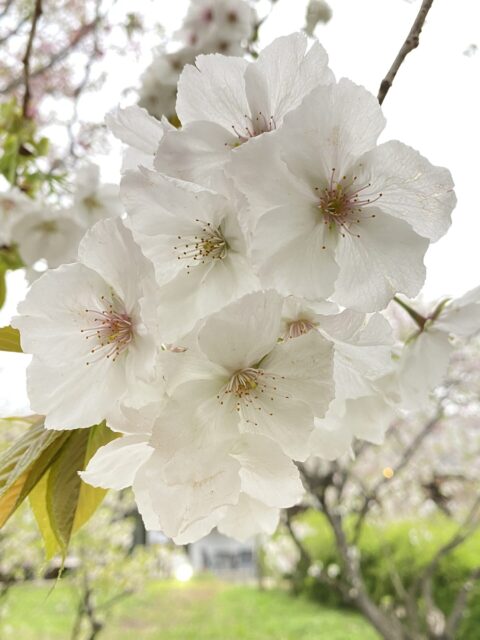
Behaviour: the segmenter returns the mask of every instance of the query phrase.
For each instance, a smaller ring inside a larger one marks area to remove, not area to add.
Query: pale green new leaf
[[[65,442],[70,436],[71,432],[54,431],[45,429],[42,421],[36,423],[7,450],[0,458],[0,528],[4,524],[16,509],[40,480],[55,459]]]

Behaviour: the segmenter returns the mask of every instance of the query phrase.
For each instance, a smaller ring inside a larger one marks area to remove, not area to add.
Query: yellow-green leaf
[[[11,327],[8,326],[0,328],[0,351],[18,352],[22,352],[20,341],[20,335],[18,330]]]
[[[55,459],[65,442],[70,437],[71,432],[47,430],[43,427],[43,422],[39,422],[30,427],[27,432],[12,445],[0,458],[0,527],[3,525],[39,481]]]
[[[97,449],[118,436],[103,424],[86,429],[80,429],[73,432],[71,437],[65,444],[61,452],[49,470],[46,495],[46,506],[50,526],[57,540],[62,555],[66,554],[71,537],[93,514],[103,499],[106,492],[83,483],[78,472],[84,470],[88,462]]]
[[[50,520],[47,508],[47,503],[46,496],[47,492],[49,471],[47,471],[31,492],[29,496],[29,501],[44,542],[46,558],[47,561],[51,559],[59,549],[59,544],[54,532],[50,524]]]

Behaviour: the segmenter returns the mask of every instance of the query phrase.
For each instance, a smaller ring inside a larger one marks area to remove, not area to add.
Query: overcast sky
[[[424,295],[432,299],[447,295],[458,295],[480,284],[480,207],[476,192],[480,185],[480,51],[469,56],[464,53],[472,44],[480,44],[480,2],[476,0],[434,0],[418,49],[409,56],[400,71],[384,103],[387,126],[381,140],[398,139],[417,149],[432,162],[450,168],[455,181],[458,203],[449,234],[429,249],[426,261],[428,272]],[[337,77],[346,76],[375,93],[407,34],[420,5],[420,0],[330,0],[334,18],[326,25],[318,28],[316,34],[329,53],[331,66]],[[140,72],[151,57],[150,40],[140,63],[122,59],[122,73],[111,74],[102,92],[85,100],[82,113],[87,118],[97,120],[99,107],[106,112],[119,103],[127,104],[120,94],[126,86],[135,85]],[[0,360],[0,415],[10,415],[26,407],[23,378],[25,356],[1,355]],[[279,35],[285,35],[303,26],[307,0],[278,0],[273,13],[262,29],[261,44],[266,45]],[[136,0],[134,9],[161,23],[169,33],[177,29],[188,5],[188,0]],[[20,273],[12,273],[9,283],[10,297],[6,306],[0,313],[0,326],[7,324],[25,287]],[[117,181],[120,162],[118,147],[111,154],[94,158],[101,164],[104,180]],[[263,0],[258,5],[265,6]]]

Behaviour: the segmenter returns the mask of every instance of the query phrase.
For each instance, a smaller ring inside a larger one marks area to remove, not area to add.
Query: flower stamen
[[[344,175],[339,181],[335,177],[336,168],[333,168],[328,185],[322,189],[315,186],[315,190],[319,196],[318,207],[323,217],[323,222],[329,229],[336,228],[341,230],[341,234],[344,238],[346,233],[351,233],[351,225],[359,224],[362,219],[375,218],[375,214],[365,216],[365,208],[376,202],[382,197],[382,193],[376,194],[371,194],[367,191],[371,186],[371,182],[359,187],[356,183],[358,178],[354,176],[350,180]],[[356,237],[361,236],[355,233]]]
[[[85,312],[88,316],[93,324],[93,326],[81,329],[80,332],[85,335],[85,340],[92,340],[96,342],[95,346],[89,351],[93,355],[99,356],[93,360],[87,361],[86,364],[89,365],[103,358],[111,359],[113,363],[128,347],[132,341],[134,336],[134,329],[131,317],[123,310],[118,310],[118,302],[114,305],[114,300],[112,295],[112,302],[108,303],[107,307],[103,309],[85,309]],[[105,296],[101,296],[101,303],[106,303]]]
[[[173,247],[177,254],[177,260],[188,260],[186,267],[188,274],[193,267],[218,260],[223,260],[226,256],[228,252],[228,244],[220,227],[213,227],[210,222],[204,222],[197,219],[194,221],[202,225],[198,235],[186,236],[177,236],[178,241],[183,241]]]

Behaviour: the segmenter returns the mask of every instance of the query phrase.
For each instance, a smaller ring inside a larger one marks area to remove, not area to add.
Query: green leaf
[[[55,459],[71,432],[45,430],[42,421],[36,423],[5,452],[0,458],[0,528],[4,524],[40,480]]]
[[[7,291],[6,284],[6,269],[4,269],[0,264],[0,309],[2,308],[5,302],[6,298]]]
[[[76,531],[88,521],[103,500],[107,490],[92,487],[84,483],[79,476],[79,471],[84,470],[90,459],[98,449],[120,435],[109,430],[104,423],[87,429],[75,430],[64,445],[60,454],[51,466],[45,479],[37,488],[31,497],[31,503],[45,542],[47,555],[52,555],[57,549],[65,557],[71,538]]]
[[[20,340],[20,335],[18,330],[8,326],[0,328],[0,351],[17,352],[21,353],[22,351]]]

